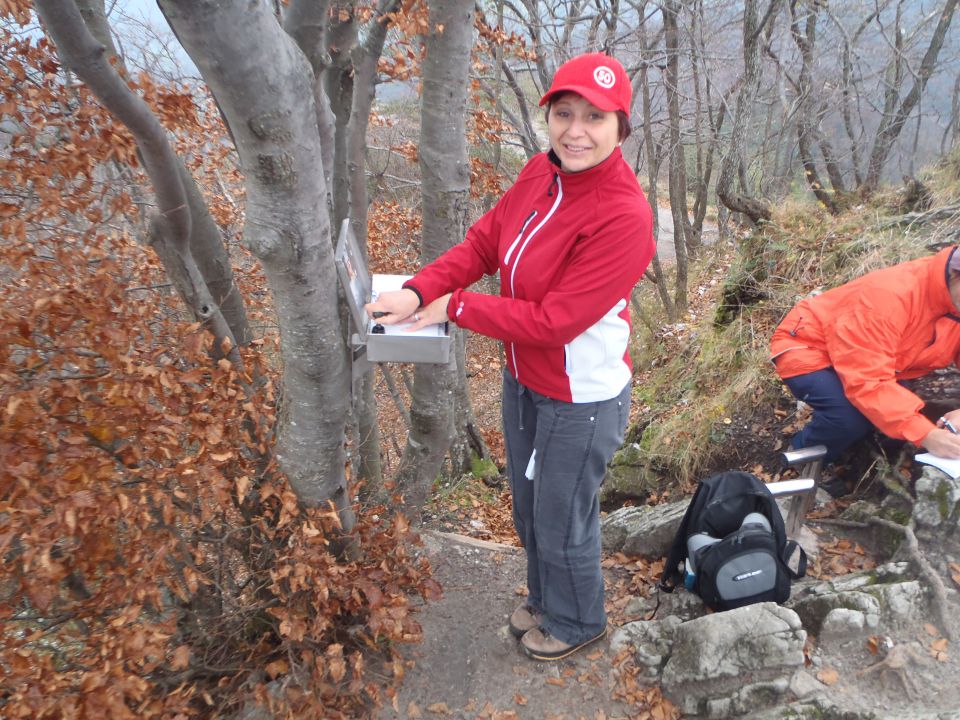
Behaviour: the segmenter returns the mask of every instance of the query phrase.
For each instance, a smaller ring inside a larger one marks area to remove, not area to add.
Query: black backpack
[[[754,603],[770,601],[781,603],[789,599],[791,581],[805,576],[807,561],[806,554],[796,542],[787,539],[783,518],[773,496],[764,483],[752,474],[739,471],[729,471],[715,475],[700,483],[684,515],[667,558],[659,586],[669,593],[684,580],[684,567],[688,558],[688,539],[702,532],[711,537],[705,542],[693,542],[699,546],[691,560],[696,572],[686,586],[701,597],[707,606],[715,610],[726,610]],[[767,522],[743,522],[750,513],[759,513]],[[788,560],[799,551],[796,572],[788,564]]]

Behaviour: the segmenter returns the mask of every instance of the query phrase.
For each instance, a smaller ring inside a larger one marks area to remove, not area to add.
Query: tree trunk
[[[725,116],[725,98],[714,121],[711,112],[711,80],[704,64],[706,54],[702,36],[703,20],[703,2],[696,2],[689,8],[691,16],[691,65],[695,99],[694,122],[694,132],[696,147],[697,187],[693,205],[692,230],[700,245],[703,234],[703,227],[708,205],[708,197],[713,170],[715,151],[719,142],[719,135]],[[710,133],[705,139],[702,129],[705,113],[710,125]],[[703,90],[701,90],[701,67],[703,67]]]
[[[917,104],[926,85],[935,68],[938,56],[950,25],[958,0],[946,0],[937,25],[910,90],[893,112],[885,112],[881,120],[869,161],[864,187],[867,192],[874,190],[878,185],[883,168],[894,143],[899,136],[903,126]],[[891,89],[899,96],[899,82]]]
[[[816,198],[832,214],[837,214],[838,209],[833,197],[824,186],[820,178],[813,153],[813,144],[818,134],[815,129],[812,78],[812,67],[816,38],[817,7],[813,2],[806,9],[805,30],[801,30],[801,18],[798,12],[798,2],[790,2],[791,20],[791,34],[800,52],[801,60],[801,67],[797,83],[798,98],[797,121],[798,148],[806,182]]]
[[[313,74],[306,58],[264,4],[239,1],[159,0],[162,10],[215,96],[231,127],[246,180],[247,198],[244,243],[260,259],[272,291],[280,329],[283,389],[276,431],[276,457],[301,502],[311,506],[333,501],[347,530],[354,521],[346,490],[343,441],[348,409],[349,372],[337,311],[337,286],[321,144],[314,99]],[[230,32],[211,32],[210,28],[230,28]]]
[[[652,210],[653,227],[652,232],[656,248],[659,232],[659,210],[657,200],[657,180],[659,173],[660,161],[652,131],[651,110],[652,105],[649,78],[650,57],[652,53],[648,43],[646,31],[646,22],[642,22],[639,29],[639,38],[641,49],[641,63],[639,72],[634,82],[635,90],[638,83],[642,93],[643,135],[643,144],[647,160],[648,178],[647,197]],[[655,251],[651,261],[652,273],[652,280],[655,284],[669,323],[675,323],[681,313],[685,312],[687,304],[686,293],[682,297],[682,306],[678,309],[670,295],[667,279],[662,269],[658,251]],[[641,5],[641,15],[645,17],[646,2]]]
[[[179,157],[173,153],[190,214],[189,251],[213,299],[232,334],[232,339],[241,345],[248,345],[253,338],[242,297],[234,281],[230,258],[222,239],[220,229],[214,221],[194,179]],[[125,75],[126,71],[113,43],[111,30],[105,14],[103,0],[79,0],[76,4],[82,18],[94,39],[104,47],[107,59]],[[149,238],[176,290],[196,320],[204,320],[195,311],[192,301],[188,299],[191,294],[189,272],[180,259],[178,251],[164,241],[162,234]],[[218,335],[214,347],[214,357],[222,357],[221,344],[225,335]]]
[[[426,37],[421,118],[420,162],[423,202],[423,233],[421,258],[425,265],[464,237],[469,196],[470,169],[466,149],[465,115],[472,30],[473,3],[469,0],[431,0],[429,7],[430,30]],[[461,352],[455,352],[447,366],[416,365],[411,414],[412,425],[399,476],[399,483],[409,506],[418,512],[427,499],[454,436],[454,403]],[[461,345],[455,338],[454,347]]]
[[[369,202],[367,187],[366,147],[369,118],[375,95],[377,67],[390,25],[389,16],[399,8],[399,0],[382,0],[363,41],[351,50],[353,84],[352,105],[346,131],[346,165],[349,176],[349,215],[359,245],[366,256],[368,210]],[[374,367],[370,367],[360,378],[353,400],[353,407],[358,427],[358,477],[364,481],[369,492],[380,493],[383,483],[380,438],[376,400],[374,395],[375,381]]]
[[[688,266],[688,253],[695,255],[696,246],[692,242],[692,232],[688,233],[685,161],[680,129],[681,120],[679,102],[679,48],[678,15],[681,6],[678,0],[666,0],[661,4],[665,30],[666,68],[664,79],[667,95],[670,148],[668,164],[668,175],[670,207],[673,220],[676,267],[675,305],[680,312],[684,312],[687,305]]]
[[[332,0],[330,8],[330,17],[327,21],[327,30],[324,42],[332,62],[325,70],[324,81],[331,108],[335,117],[335,136],[332,175],[333,227],[338,229],[350,211],[350,186],[351,178],[348,166],[349,125],[353,103],[354,83],[354,69],[351,62],[351,50],[356,45],[358,36],[351,0]],[[365,242],[360,245],[365,249]]]
[[[168,272],[189,308],[214,334],[217,346],[227,350],[226,355],[238,367],[242,366],[235,337],[212,296],[191,254],[192,219],[182,178],[182,167],[167,138],[165,131],[149,108],[129,87],[109,61],[107,49],[90,33],[74,0],[42,0],[35,5],[47,31],[56,44],[61,58],[88,86],[97,97],[133,134],[144,166],[152,183],[160,213],[151,220],[150,240],[160,246],[158,253],[168,268]]]
[[[763,27],[757,16],[757,0],[746,0],[744,7],[743,35],[744,77],[738,94],[729,148],[721,163],[721,169],[717,184],[717,194],[723,204],[733,212],[744,213],[754,224],[771,219],[771,211],[767,201],[747,196],[746,191],[738,193],[735,187],[735,180],[743,160],[747,123],[758,91],[760,79],[760,37]],[[765,22],[770,19],[779,0],[771,0],[771,6],[764,17]]]

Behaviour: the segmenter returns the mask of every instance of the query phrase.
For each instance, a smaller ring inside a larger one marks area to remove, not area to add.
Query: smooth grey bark
[[[522,128],[520,135],[521,143],[528,160],[541,151],[534,126],[531,117],[526,98],[515,74],[507,62],[503,61],[500,65],[505,81],[516,99],[518,104],[519,119],[512,113],[504,109],[505,114],[511,119],[511,123],[518,129]],[[487,93],[493,97],[499,97],[498,93]]]
[[[643,92],[643,145],[647,158],[647,199],[653,212],[653,239],[655,246],[660,235],[660,213],[657,203],[657,177],[660,173],[660,160],[653,137],[653,125],[650,121],[650,83],[647,63],[645,62],[640,66],[639,82]],[[680,316],[676,306],[671,298],[666,276],[660,263],[660,253],[655,251],[646,275],[656,286],[668,322],[675,323]],[[643,42],[643,30],[641,30],[641,45]]]
[[[801,66],[797,81],[798,100],[797,117],[797,132],[798,148],[806,182],[811,191],[820,203],[832,214],[838,214],[838,207],[833,196],[826,188],[820,177],[813,151],[813,144],[821,139],[816,128],[813,92],[812,67],[816,42],[817,8],[816,3],[804,4],[805,8],[798,8],[799,3],[794,0],[790,3],[791,23],[791,34],[800,52]],[[805,9],[805,16],[800,12]]]
[[[900,84],[896,83],[889,88],[887,95],[887,101],[870,157],[863,189],[870,191],[877,187],[884,166],[894,143],[899,136],[903,126],[917,104],[936,65],[939,54],[959,0],[946,0],[935,29],[909,92],[897,105],[896,100],[899,99]]]
[[[676,256],[676,276],[674,292],[674,303],[678,313],[683,314],[687,309],[688,264],[688,253],[694,256],[696,249],[687,211],[686,162],[681,136],[681,120],[679,98],[679,60],[680,48],[678,18],[680,7],[680,0],[665,0],[661,4],[665,34],[666,66],[664,74],[664,82],[666,87],[670,149],[668,164],[668,192],[674,227],[674,244]]]
[[[355,521],[347,495],[344,464],[344,429],[348,413],[349,373],[337,310],[337,286],[320,137],[314,99],[314,77],[309,62],[266,5],[239,0],[160,0],[159,4],[184,47],[197,66],[231,126],[246,181],[247,201],[243,241],[261,261],[271,289],[280,329],[283,389],[276,429],[276,457],[302,504],[316,506],[332,500],[347,531]],[[230,29],[226,32],[210,33],[210,28]]]
[[[775,8],[780,0],[772,0],[762,20],[758,16],[757,0],[747,0],[744,4],[743,37],[744,77],[739,89],[729,147],[722,160],[717,185],[717,194],[722,203],[733,212],[743,213],[754,223],[770,220],[772,211],[766,201],[747,195],[745,186],[739,193],[734,186],[742,165],[748,120],[759,88],[760,76],[760,37],[765,24],[773,17]]]
[[[652,104],[649,77],[650,58],[653,50],[648,43],[646,20],[640,23],[638,34],[641,50],[641,62],[639,70],[632,82],[635,96],[638,87],[642,96],[643,138],[642,146],[646,154],[648,177],[647,197],[652,210],[653,227],[652,232],[655,244],[659,234],[659,210],[657,200],[657,179],[659,174],[660,160],[652,130],[651,108]],[[651,262],[651,268],[646,273],[655,284],[669,323],[676,323],[679,313],[670,294],[667,279],[663,271],[658,252],[654,252]],[[646,0],[640,6],[640,16],[646,17]]]
[[[375,92],[377,65],[389,27],[389,14],[398,8],[397,0],[382,0],[360,43],[353,7],[338,3],[329,12],[344,13],[347,19],[324,31],[328,5],[318,8],[307,0],[296,0],[285,15],[284,28],[294,39],[307,56],[317,76],[316,94],[327,105],[321,123],[330,126],[329,155],[325,155],[325,167],[335,169],[326,173],[335,189],[331,199],[335,228],[339,228],[342,218],[349,217],[365,262],[369,200],[366,175],[366,133]],[[366,490],[376,493],[383,482],[379,429],[374,388],[374,373],[371,367],[354,381],[352,398],[353,416],[350,433],[356,438],[356,477],[364,481]],[[335,103],[327,103],[327,87],[337,94]]]
[[[702,75],[703,89],[701,90],[701,70],[706,54],[704,40],[702,34],[703,24],[703,2],[697,2],[690,8],[691,20],[691,66],[695,100],[694,129],[697,162],[696,193],[694,198],[692,228],[698,240],[702,239],[703,227],[708,205],[708,197],[713,171],[715,151],[719,143],[719,135],[725,116],[725,103],[721,104],[715,117],[711,109],[711,79],[705,68]],[[711,132],[707,135],[703,132],[703,123],[705,115]]]
[[[399,0],[382,0],[364,35],[364,42],[356,44],[350,52],[353,79],[350,116],[346,129],[346,166],[349,178],[349,214],[358,242],[366,255],[369,197],[367,187],[367,169],[366,154],[369,119],[375,96],[378,61],[382,53],[390,25],[389,15],[399,8]],[[383,483],[381,448],[375,388],[375,376],[372,366],[359,380],[353,404],[358,428],[358,475],[372,492],[379,493]]]
[[[481,87],[488,98],[495,106],[498,114],[504,115],[516,131],[518,139],[528,160],[540,152],[536,129],[531,118],[528,100],[513,70],[503,52],[501,44],[496,44],[496,56],[493,60],[496,66],[496,81],[493,87],[487,81],[480,80]],[[504,0],[497,0],[497,25],[493,27],[487,19],[482,5],[476,3],[474,11],[482,27],[492,32],[498,29],[503,30],[503,16]],[[514,111],[504,103],[502,82],[506,84],[517,105],[518,110]]]
[[[954,83],[951,99],[951,111],[950,118],[944,130],[940,146],[940,151],[943,156],[955,146],[960,135],[960,75],[958,75]]]
[[[331,0],[330,11],[324,42],[330,57],[330,63],[326,69],[323,78],[326,91],[335,120],[334,151],[332,173],[333,227],[338,228],[350,211],[351,176],[348,167],[349,126],[354,92],[354,68],[352,64],[352,50],[358,42],[358,31],[354,18],[353,0]]]
[[[228,346],[226,356],[240,368],[242,363],[237,347],[237,341],[212,295],[192,255],[190,244],[193,221],[182,176],[182,165],[170,145],[165,131],[146,103],[132,91],[110,62],[107,48],[93,36],[73,0],[42,0],[35,5],[46,30],[56,45],[61,59],[91,90],[105,107],[133,133],[145,169],[152,183],[160,214],[151,219],[149,235],[181,296],[194,315],[208,326],[214,335],[218,348]]]
[[[329,99],[324,89],[324,71],[333,61],[324,46],[325,31],[329,8],[329,0],[290,0],[282,20],[283,29],[292,36],[307,58],[313,71],[314,79],[314,99],[322,150],[322,160],[325,174],[324,179],[329,191],[332,186],[332,171],[334,164],[335,128],[335,120]]]
[[[185,192],[191,219],[189,243],[190,251],[211,293],[238,344],[247,346],[253,339],[243,299],[234,281],[230,258],[223,241],[221,231],[210,214],[209,209],[193,177],[186,168],[181,158],[177,157],[180,178]],[[102,0],[77,0],[77,7],[93,37],[104,46],[109,58],[118,58]],[[192,310],[186,299],[187,278],[182,276],[185,270],[178,261],[176,251],[164,243],[162,237],[157,237],[152,243],[185,304]],[[215,357],[223,356],[218,346],[214,348]],[[125,72],[121,62],[121,71]]]
[[[423,65],[423,88],[421,118],[420,168],[422,181],[423,212],[422,263],[429,263],[464,237],[469,197],[470,168],[466,148],[466,109],[472,30],[473,0],[429,0],[429,31],[426,36],[426,55]],[[416,365],[411,410],[411,429],[398,476],[398,484],[412,510],[417,513],[427,499],[455,434],[455,394],[463,360],[458,348],[446,366]]]

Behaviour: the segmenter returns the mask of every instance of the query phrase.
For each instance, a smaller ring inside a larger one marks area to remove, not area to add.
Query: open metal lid
[[[366,341],[369,324],[369,319],[364,310],[364,305],[371,301],[371,279],[361,253],[349,219],[349,217],[342,222],[334,257],[336,268],[350,308],[356,329],[362,341]]]

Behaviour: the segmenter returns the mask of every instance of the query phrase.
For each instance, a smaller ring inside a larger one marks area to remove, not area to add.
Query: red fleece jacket
[[[547,153],[533,157],[498,203],[470,228],[464,241],[430,264],[405,284],[420,293],[424,305],[448,292],[453,292],[447,312],[459,326],[505,341],[508,369],[520,383],[546,396],[571,402],[592,402],[614,398],[630,378],[631,369],[627,346],[630,328],[629,294],[642,276],[654,252],[651,210],[637,181],[618,148],[609,158],[593,168],[577,173],[564,173]],[[464,290],[484,275],[500,272],[500,297]]]

